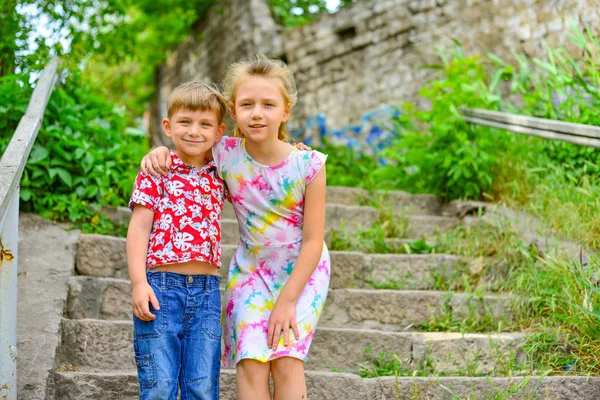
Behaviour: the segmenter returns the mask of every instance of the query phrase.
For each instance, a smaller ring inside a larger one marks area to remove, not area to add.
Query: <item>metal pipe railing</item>
[[[494,111],[478,109],[463,108],[459,110],[465,121],[475,124],[511,131],[517,133],[531,135],[553,140],[557,140],[575,144],[600,148],[600,127],[582,124],[558,121]]]
[[[17,319],[18,218],[19,208],[19,183],[30,152],[39,131],[48,101],[57,80],[58,59],[54,58],[46,67],[37,83],[25,114],[21,119],[17,128],[7,148],[0,159],[0,400],[17,400],[17,341],[16,337]]]

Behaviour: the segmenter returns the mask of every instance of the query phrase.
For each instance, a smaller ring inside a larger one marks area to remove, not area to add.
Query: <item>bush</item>
[[[105,205],[126,205],[138,167],[138,161],[148,150],[146,139],[137,129],[127,128],[127,120],[123,111],[101,97],[75,75],[67,78],[63,85],[55,88],[49,101],[41,128],[34,144],[21,180],[21,210],[31,211],[52,219],[73,221],[79,226],[92,228],[88,224],[110,226],[107,222],[96,215],[99,207]],[[32,92],[26,76],[8,76],[0,79],[0,127],[2,134],[0,141],[0,151],[4,151],[21,117],[24,113]]]

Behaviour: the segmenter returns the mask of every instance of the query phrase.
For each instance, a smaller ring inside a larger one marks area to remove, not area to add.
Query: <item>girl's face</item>
[[[259,142],[277,140],[280,125],[288,119],[290,114],[289,107],[282,94],[278,80],[273,78],[253,77],[249,77],[238,84],[235,102],[232,106],[232,115],[244,137],[250,141]]]

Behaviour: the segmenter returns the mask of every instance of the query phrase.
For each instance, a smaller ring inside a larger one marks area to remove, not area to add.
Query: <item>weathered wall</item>
[[[227,0],[220,5],[224,11],[220,16],[215,7],[196,26],[197,31],[179,47],[174,56],[160,70],[157,80],[160,117],[165,114],[163,105],[166,93],[179,83],[192,79],[220,80],[227,62],[259,51],[270,54],[284,56],[296,77],[300,98],[291,123],[297,127],[303,126],[308,117],[324,114],[329,128],[360,124],[362,115],[386,105],[417,100],[417,91],[432,73],[418,66],[439,62],[433,48],[451,45],[451,38],[459,39],[468,54],[484,54],[491,52],[511,60],[513,52],[523,52],[530,56],[545,57],[544,41],[551,45],[566,44],[568,21],[573,17],[581,27],[585,21],[599,32],[600,0],[361,0],[333,15],[324,15],[309,25],[292,29],[282,29],[275,24],[269,13],[266,0]],[[204,32],[204,40],[195,39],[199,32]]]
[[[159,144],[168,140],[162,133],[160,122],[167,114],[166,102],[169,94],[179,84],[192,80],[220,83],[227,66],[232,62],[260,52],[280,56],[282,51],[281,27],[276,24],[272,18],[266,0],[224,0],[210,8],[204,16],[193,25],[191,35],[175,49],[172,55],[156,72],[156,97],[151,105],[149,129],[154,143]]]

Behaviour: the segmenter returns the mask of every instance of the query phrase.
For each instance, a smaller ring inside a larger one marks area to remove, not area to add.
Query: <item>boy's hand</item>
[[[142,159],[140,166],[140,170],[145,174],[150,174],[158,179],[162,176],[167,176],[169,168],[172,163],[168,147],[160,146],[152,151]]]
[[[159,303],[151,286],[146,282],[143,283],[139,283],[133,286],[132,299],[133,311],[135,316],[141,320],[146,321],[151,321],[157,317],[149,311],[149,306],[150,302],[156,311],[160,309]]]
[[[296,308],[295,303],[286,301],[282,299],[278,299],[274,306],[269,319],[267,337],[267,345],[272,350],[276,350],[277,348],[282,331],[284,335],[284,346],[287,347],[290,343],[290,328],[291,328],[297,341],[300,337],[296,321]]]
[[[301,142],[298,143],[294,145],[300,150],[305,151],[310,151],[313,149],[309,146],[308,146]]]

